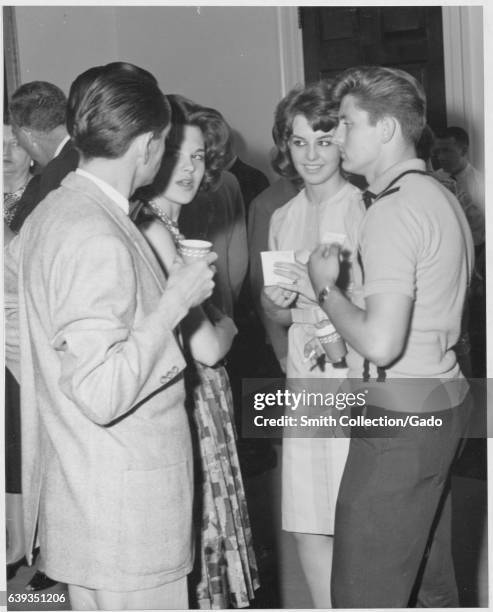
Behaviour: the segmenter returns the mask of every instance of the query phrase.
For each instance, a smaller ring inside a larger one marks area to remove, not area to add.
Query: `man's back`
[[[165,334],[166,314],[158,309],[166,281],[142,235],[118,207],[88,179],[72,172],[30,217],[6,254],[6,290],[15,292],[18,265],[19,273],[23,431],[23,491],[29,538],[33,539],[39,503],[39,533],[46,572],[60,581],[116,590],[149,588],[182,577],[190,570],[191,478],[189,424],[183,407],[184,389],[179,374],[186,364],[171,328]],[[42,481],[44,494],[40,497],[39,488]]]

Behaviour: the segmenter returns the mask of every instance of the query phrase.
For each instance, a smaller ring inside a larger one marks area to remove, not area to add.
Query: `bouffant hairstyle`
[[[14,92],[9,103],[9,110],[12,123],[17,126],[44,132],[50,132],[57,127],[65,124],[67,99],[62,90],[54,84],[43,81],[33,81],[22,85]]]
[[[361,66],[346,70],[337,77],[334,83],[334,98],[339,104],[344,96],[349,95],[354,97],[359,108],[367,112],[372,125],[384,117],[389,116],[395,118],[400,124],[403,136],[409,143],[416,144],[421,136],[426,120],[426,98],[424,90],[420,83],[411,75],[403,70],[377,66]]]
[[[124,155],[133,140],[140,135],[151,131],[157,138],[169,124],[171,117],[171,110],[168,102],[159,88],[155,79],[146,71],[130,64],[124,64],[125,68],[119,63],[90,69],[78,77],[72,85],[68,102],[69,114],[69,131],[75,145],[85,159],[98,157],[116,159]]]
[[[147,201],[160,194],[165,190],[171,174],[173,166],[170,160],[180,148],[183,137],[184,126],[194,126],[200,129],[204,139],[205,155],[204,159],[205,171],[199,190],[206,191],[216,186],[220,178],[221,173],[233,158],[231,131],[229,126],[220,112],[212,108],[202,106],[178,94],[172,94],[167,96],[172,112],[172,126],[166,140],[166,148],[160,168],[152,184],[141,188],[134,194],[137,198]]]
[[[435,140],[435,135],[433,131],[430,126],[426,124],[423,129],[421,135],[416,144],[416,156],[426,162],[430,159]]]
[[[272,134],[275,145],[275,149],[272,161],[272,166],[277,173],[289,179],[295,179],[300,178],[292,162],[289,146],[294,118],[298,115],[304,116],[313,130],[331,131],[337,124],[338,120],[337,115],[338,107],[333,102],[331,90],[331,85],[329,81],[318,81],[304,87],[300,85],[292,89],[278,104],[275,110],[274,123]]]

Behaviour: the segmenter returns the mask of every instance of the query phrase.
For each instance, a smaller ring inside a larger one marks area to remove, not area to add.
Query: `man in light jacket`
[[[128,199],[137,187],[152,182],[163,154],[170,120],[170,109],[154,78],[141,68],[102,67],[91,79],[80,79],[82,91],[71,91],[76,101],[71,137],[81,156],[78,170],[71,172],[31,215],[6,250],[7,359],[20,378],[22,393],[23,480],[26,555],[30,560],[36,526],[43,553],[43,569],[50,577],[68,584],[72,609],[163,609],[187,607],[186,576],[191,568],[192,453],[184,400],[183,370],[185,363],[175,329],[190,307],[200,304],[213,290],[211,263],[216,255],[192,264],[176,263],[166,279],[146,241],[128,217]]]

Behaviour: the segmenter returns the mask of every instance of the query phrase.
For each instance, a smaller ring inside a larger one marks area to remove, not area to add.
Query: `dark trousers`
[[[458,607],[458,597],[451,552],[451,514],[449,480],[450,467],[466,429],[472,402],[469,397],[460,406],[445,412],[442,427],[405,427],[393,437],[353,437],[339,493],[336,510],[332,583],[333,608],[408,608],[413,592],[418,605],[424,607]]]

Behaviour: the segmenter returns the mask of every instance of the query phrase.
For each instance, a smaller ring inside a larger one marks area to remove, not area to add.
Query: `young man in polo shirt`
[[[370,189],[364,194],[368,209],[361,226],[359,245],[363,291],[350,302],[336,286],[341,253],[336,245],[321,245],[311,256],[308,272],[321,305],[351,349],[347,358],[351,382],[369,389],[365,415],[403,417],[410,413],[424,418],[441,416],[442,426],[389,428],[378,433],[373,427],[359,429],[360,437],[353,437],[339,496],[336,517],[332,587],[334,608],[407,607],[415,595],[421,607],[458,606],[458,599],[450,548],[450,497],[447,484],[450,467],[467,424],[470,405],[467,382],[462,377],[452,348],[459,338],[462,311],[473,264],[473,244],[467,221],[456,198],[425,172],[425,163],[416,158],[415,146],[425,122],[426,99],[423,90],[413,77],[402,71],[380,67],[365,67],[346,70],[336,81],[333,92],[340,104],[339,121],[334,137],[341,150],[344,170],[365,175]]]

